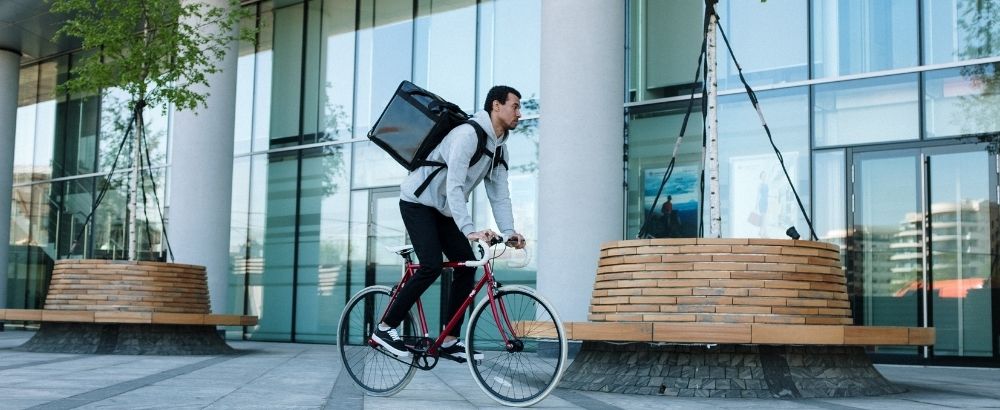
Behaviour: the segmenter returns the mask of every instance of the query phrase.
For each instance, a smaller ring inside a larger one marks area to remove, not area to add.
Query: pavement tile
[[[321,408],[408,409],[505,409],[477,388],[467,365],[442,360],[433,371],[418,371],[406,389],[391,397],[365,397],[342,370],[336,346],[324,345],[230,341],[242,354],[218,358],[210,356],[122,356],[45,354],[21,352],[9,349],[31,338],[31,331],[0,331],[0,409],[21,409],[55,403],[75,403],[86,409],[313,409]],[[534,407],[549,409],[756,409],[773,410],[796,409],[869,409],[873,410],[1000,407],[1000,369],[878,365],[879,370],[889,379],[910,388],[908,393],[876,397],[789,400],[686,398],[655,396],[640,396],[559,389]]]

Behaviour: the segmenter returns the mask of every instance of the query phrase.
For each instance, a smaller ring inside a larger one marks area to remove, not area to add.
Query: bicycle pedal
[[[467,361],[466,359],[446,354],[441,354],[440,357],[443,358],[460,363],[466,363]]]

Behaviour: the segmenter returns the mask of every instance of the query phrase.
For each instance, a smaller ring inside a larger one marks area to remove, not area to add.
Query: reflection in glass
[[[286,341],[291,339],[292,291],[294,270],[295,228],[298,167],[297,152],[286,152],[267,154],[266,185],[266,199],[263,205],[265,221],[262,240],[263,254],[263,272],[259,275],[251,275],[248,279],[249,294],[247,302],[249,314],[259,316],[259,324],[249,333],[252,340],[267,340]]]
[[[59,80],[64,80],[68,66],[68,56],[64,56],[51,61],[39,64],[38,101],[36,105],[34,145],[32,175],[33,180],[41,179],[43,180],[52,178],[53,154],[55,141],[57,137],[57,124],[58,120],[57,101],[65,97],[58,97],[55,89]]]
[[[873,78],[824,84],[814,86],[813,129],[816,146],[827,146],[870,143],[916,139],[919,137],[918,124],[918,93],[917,74],[905,74],[896,76]]]
[[[718,113],[719,123],[719,150],[722,233],[723,237],[748,238],[786,238],[785,231],[795,225],[804,238],[808,237],[808,227],[780,163],[768,140],[757,113],[746,94],[720,96]],[[761,92],[758,97],[776,146],[781,152],[786,170],[802,200],[804,208],[809,209],[809,156],[808,91],[806,87]]]
[[[913,226],[910,222],[910,216],[919,214],[919,166],[915,149],[888,153],[855,154],[856,177],[855,181],[854,248],[849,250],[850,268],[853,274],[847,287],[862,295],[852,294],[852,305],[860,302],[864,314],[855,316],[862,324],[872,326],[920,326],[918,304],[922,302],[918,292],[905,293],[907,287],[923,279],[921,232],[922,224],[918,219]],[[879,351],[899,351],[912,352],[913,348],[879,348]]]
[[[762,2],[734,0],[722,0],[717,7],[720,23],[728,38],[746,79],[752,86],[776,84],[805,80],[808,76],[808,2],[797,0],[785,0]],[[722,89],[742,87],[738,72],[720,35],[718,39],[718,87]]]
[[[413,51],[413,2],[392,2],[369,0],[361,0],[358,15],[356,78],[355,113],[354,137],[364,137],[402,80],[411,80],[411,70]]]
[[[698,58],[703,37],[704,2],[696,1],[631,1],[628,22],[629,83],[628,88],[629,94],[628,101],[635,102],[686,94],[690,94],[690,86],[694,78]],[[671,39],[667,43],[660,39]]]
[[[272,5],[270,1],[259,3],[257,46],[254,63],[253,98],[252,151],[263,151],[271,148],[271,132],[272,96],[274,69],[274,14],[271,10]],[[296,112],[294,117],[298,117]]]
[[[476,52],[476,0],[420,0],[418,4],[418,17],[415,22],[414,67],[413,82],[427,89],[462,108],[467,112],[473,112],[479,109],[475,103],[475,58],[456,58],[456,56],[474,56]],[[516,88],[520,84],[510,84]]]
[[[629,114],[628,129],[629,141],[628,148],[626,239],[636,237],[656,197],[672,154],[685,112],[687,102],[632,110]],[[698,237],[700,221],[700,181],[702,170],[702,118],[699,112],[699,104],[695,100],[695,107],[691,115],[683,141],[678,152],[674,170],[658,201],[647,228],[649,234],[655,237]],[[671,224],[657,224],[655,219],[661,217],[669,195]]]
[[[934,355],[963,356],[993,356],[993,349],[991,335],[992,312],[991,284],[993,248],[991,244],[991,189],[988,176],[988,157],[984,151],[931,155],[929,160],[931,253],[933,324],[936,334]],[[913,225],[919,224],[921,215],[915,215],[907,220]]]
[[[518,90],[522,96],[522,115],[527,116],[539,113],[540,97],[540,38],[541,2],[536,0],[503,0],[501,1],[479,1],[479,10],[478,88],[475,111],[482,109],[482,105],[489,88],[495,85],[508,85]]]
[[[831,151],[818,151],[814,153],[813,164],[813,223],[819,240],[825,242],[836,244],[840,247],[843,260],[847,234],[846,223],[846,183],[845,156],[843,150],[833,150]]]
[[[33,163],[34,142],[36,134],[35,126],[38,107],[37,103],[39,65],[33,65],[21,69],[19,79],[18,107],[16,113],[16,123],[14,144],[13,171],[13,179],[15,184],[21,184],[35,180]]]
[[[812,3],[813,63],[813,78],[833,77],[916,66],[918,61],[917,2],[913,0],[817,0]]]
[[[925,112],[924,119],[925,135],[930,138],[937,137],[949,137],[973,134],[993,134],[1000,130],[1000,95],[997,91],[1000,84],[1000,74],[997,70],[997,64],[984,64],[927,72],[924,77],[925,82],[924,91]],[[983,137],[987,140],[996,141],[995,137]]]
[[[254,82],[256,56],[255,51],[255,46],[252,42],[240,41],[237,62],[234,134],[234,155],[249,153],[251,149],[253,124]],[[256,18],[248,17],[241,20],[240,28],[255,28]]]
[[[301,108],[303,35],[303,22],[304,4],[298,4],[292,6],[274,9],[273,47],[271,55],[273,62],[266,61],[268,56],[263,56],[258,62],[262,73],[267,65],[271,62],[270,99],[265,107],[269,107],[270,119],[270,141],[269,148],[276,148],[298,144],[299,140],[299,112]]]
[[[228,288],[226,306],[221,307],[226,314],[243,314],[245,301],[244,293],[247,275],[252,271],[259,276],[261,266],[261,259],[251,257],[249,239],[249,210],[251,181],[250,176],[250,170],[251,162],[250,157],[234,157],[231,205],[230,232],[230,242],[229,251],[231,262],[227,284]],[[241,333],[236,337],[242,337]]]
[[[924,59],[924,64],[938,64],[1000,55],[1000,1],[994,0],[922,0]]]
[[[297,294],[296,303],[296,340],[335,343],[338,314],[344,308],[349,229],[350,191],[348,173],[350,169],[349,143],[307,150],[303,152],[300,186],[301,193],[299,207]]]
[[[318,86],[323,90],[319,93],[319,108],[317,129],[322,133],[316,141],[330,141],[350,138],[351,134],[354,97],[355,18],[356,6],[355,0],[325,0],[323,6],[321,48],[322,57],[319,62],[320,81]]]
[[[391,186],[398,186],[407,174],[407,170],[396,162],[382,149],[370,141],[361,141],[353,144],[353,152],[354,158],[352,162],[353,168],[351,174],[353,189],[374,187]]]

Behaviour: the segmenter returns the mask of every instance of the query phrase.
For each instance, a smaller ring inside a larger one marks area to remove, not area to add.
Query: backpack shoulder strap
[[[485,153],[489,153],[488,155],[493,156],[486,148],[487,141],[488,137],[484,129],[473,119],[468,119],[465,123],[472,126],[478,138],[478,143],[477,148],[470,160],[469,167],[471,167],[479,161]]]
[[[500,165],[509,170],[509,167],[504,158],[503,153],[502,146],[498,146],[496,154],[490,151],[486,148],[487,138],[488,138],[485,131],[478,123],[471,119],[466,122],[474,128],[478,137],[478,146],[470,161],[469,165],[470,167],[479,161],[484,155],[494,159],[492,167],[495,168]]]

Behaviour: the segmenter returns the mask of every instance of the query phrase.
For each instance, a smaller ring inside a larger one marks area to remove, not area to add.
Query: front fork
[[[519,352],[523,350],[523,343],[518,337],[517,330],[510,319],[506,307],[506,305],[502,298],[498,296],[500,284],[494,281],[489,284],[488,296],[490,301],[490,308],[501,337],[508,352]]]

